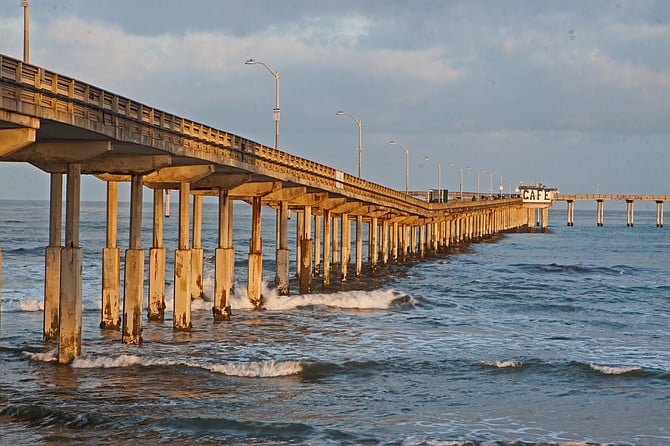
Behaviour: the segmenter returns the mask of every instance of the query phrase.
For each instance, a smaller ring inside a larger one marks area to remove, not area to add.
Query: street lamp
[[[409,169],[409,152],[407,148],[401,144],[393,140],[388,142],[388,144],[398,145],[399,146],[404,150],[405,154],[405,194],[408,195],[408,179],[409,173],[408,175]]]
[[[271,74],[275,80],[275,107],[273,110],[273,118],[275,122],[275,149],[279,151],[279,127],[280,119],[279,96],[279,72],[271,69],[268,65],[261,61],[252,59],[248,59],[244,64],[251,65],[261,65],[265,67]]]
[[[496,173],[492,170],[488,173],[490,173],[490,188],[489,193],[490,191],[490,196],[492,199],[493,193],[493,175]]]
[[[20,4],[24,10],[24,29],[23,52],[23,63],[29,63],[29,0],[20,0]]]
[[[456,168],[460,170],[459,191],[459,199],[463,200],[463,172],[464,168],[462,167],[457,166],[452,162],[451,162],[447,165]],[[470,169],[469,165],[466,169]]]
[[[436,160],[428,156],[425,156],[424,159],[433,161],[437,166],[438,178],[438,193],[439,199],[438,197],[438,202],[441,203],[443,202],[443,198],[441,188],[441,164]]]
[[[477,196],[479,196],[480,192],[480,173],[484,172],[488,172],[487,171],[486,169],[479,169],[475,170],[475,171],[477,175]]]
[[[358,175],[359,179],[361,176],[362,142],[362,120],[357,119],[351,114],[340,110],[340,111],[336,112],[336,115],[341,116],[349,116],[358,126],[359,133],[358,140]]]

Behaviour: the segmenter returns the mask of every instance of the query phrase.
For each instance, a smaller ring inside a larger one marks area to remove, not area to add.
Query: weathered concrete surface
[[[142,343],[141,330],[142,332],[142,307],[144,284],[144,250],[140,249],[128,249],[125,253],[124,297],[123,310],[122,337],[122,342],[126,344],[138,345]]]

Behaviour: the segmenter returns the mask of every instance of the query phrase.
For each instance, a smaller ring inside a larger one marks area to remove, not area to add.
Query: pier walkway
[[[0,161],[29,163],[50,174],[49,246],[45,249],[44,341],[58,343],[58,361],[66,364],[81,353],[82,251],[79,240],[80,175],[93,175],[107,183],[107,242],[103,252],[101,329],[120,330],[123,343],[140,344],[143,307],[149,320],[163,320],[165,308],[165,249],[163,245],[163,212],[165,191],[179,190],[179,243],[174,255],[174,330],[191,329],[190,300],[203,296],[202,195],[218,196],[218,246],[215,253],[215,286],[212,312],[215,320],[229,320],[235,254],[232,242],[233,200],[241,200],[253,206],[247,282],[248,296],[256,306],[261,307],[263,244],[261,238],[261,205],[276,209],[276,285],[280,294],[289,293],[288,213],[297,212],[295,273],[299,276],[299,293],[310,293],[315,276],[327,287],[332,279],[346,281],[350,273],[351,254],[355,251],[354,274],[362,275],[362,226],[367,223],[370,271],[382,264],[439,252],[448,246],[514,228],[533,227],[533,211],[519,198],[431,203],[332,168],[154,108],[69,77],[0,54]],[[126,268],[121,272],[121,248],[117,242],[118,182],[131,182],[129,243],[124,252]],[[146,251],[141,244],[141,220],[144,189],[153,189],[153,243],[149,250],[148,296],[144,295]],[[65,225],[62,216],[63,177],[66,181]],[[353,241],[351,223],[355,224]]]

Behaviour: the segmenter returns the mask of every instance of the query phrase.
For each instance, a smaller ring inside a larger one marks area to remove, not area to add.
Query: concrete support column
[[[250,250],[248,256],[248,267],[247,296],[256,308],[260,308],[262,301],[262,250],[261,227],[261,197],[252,197],[252,234],[250,242]]]
[[[204,298],[204,286],[203,282],[204,260],[204,251],[202,247],[202,195],[193,195],[193,215],[192,238],[192,246],[191,253],[192,257],[191,266],[191,299],[200,299]]]
[[[371,274],[375,274],[377,267],[379,250],[378,233],[378,217],[372,217],[371,222],[369,228],[371,251],[370,260]]]
[[[634,225],[634,201],[632,200],[626,200],[627,218],[627,227],[633,227]]]
[[[438,228],[438,224],[436,223],[432,223],[431,226],[432,246],[432,250],[435,255],[439,254],[438,253],[439,241]]]
[[[664,218],[664,202],[662,201],[656,201],[656,227],[658,227],[662,228],[664,225],[663,216]]]
[[[304,208],[304,231],[301,238],[301,263],[299,264],[300,272],[300,278],[299,285],[301,294],[308,294],[312,292],[312,279],[313,273],[312,269],[313,263],[313,259],[311,229],[312,216],[311,213],[311,206],[306,205]]]
[[[389,258],[389,239],[388,234],[389,228],[387,219],[382,221],[382,226],[381,231],[382,229],[381,242],[381,256],[382,262],[385,266],[388,262]]]
[[[106,220],[107,229],[106,234],[106,246],[103,250],[102,267],[102,294],[101,317],[100,328],[105,329],[119,329],[120,323],[120,250],[117,246],[118,194],[118,183],[110,180],[107,185]]]
[[[61,259],[59,307],[59,331],[58,362],[62,364],[68,363],[81,354],[82,300],[82,277],[83,249],[79,246],[81,163],[70,163],[68,167],[66,193],[66,210],[65,245],[61,253]]]
[[[363,242],[362,238],[363,218],[360,214],[356,218],[356,256],[355,273],[357,277],[361,275],[362,271],[362,254]]]
[[[232,201],[227,190],[219,190],[218,217],[218,246],[215,252],[215,281],[214,304],[212,308],[214,321],[225,321],[230,320],[231,314],[231,297],[233,285],[233,277],[235,256],[232,244]],[[288,283],[288,259],[286,259],[286,283]]]
[[[323,286],[327,288],[330,284],[331,260],[331,247],[332,249],[331,240],[332,240],[331,233],[331,223],[332,219],[329,210],[324,210],[323,213]]]
[[[348,267],[350,262],[351,240],[351,222],[347,213],[341,214],[341,281],[346,283],[348,272]]]
[[[421,224],[419,228],[419,256],[422,260],[425,256],[425,246],[426,230],[426,226],[425,224]]]
[[[163,321],[165,310],[165,273],[166,253],[163,243],[163,216],[164,190],[156,188],[153,192],[153,242],[149,252],[149,292],[147,314],[149,321]]]
[[[572,200],[568,200],[567,203],[567,226],[574,226],[574,201]]]
[[[604,225],[604,201],[599,199],[598,201],[597,199],[597,226],[600,226],[599,227]]]
[[[181,183],[179,191],[179,218],[178,247],[175,253],[174,272],[174,285],[173,328],[176,330],[189,330],[192,328],[191,319],[191,294],[190,290],[191,282],[191,266],[192,256],[189,247],[189,215],[190,183]]]
[[[391,242],[391,249],[393,263],[398,261],[398,249],[399,241],[398,236],[399,238],[398,223],[393,221],[392,225]]]
[[[549,227],[549,209],[548,207],[544,207],[543,209],[542,207],[542,232],[546,232],[548,225]]]
[[[289,260],[288,237],[288,202],[283,201],[279,203],[279,208],[277,211],[277,239],[276,262],[276,275],[275,282],[279,295],[288,295],[289,291]]]
[[[296,277],[300,278],[301,274],[301,258],[302,248],[301,250],[302,243],[302,239],[304,235],[304,230],[305,218],[304,213],[300,212],[296,212],[296,268]]]
[[[131,183],[130,217],[129,248],[125,254],[124,295],[123,310],[122,343],[136,345],[141,344],[142,308],[144,284],[144,251],[141,247],[142,201],[143,180],[141,175],[133,175]]]
[[[60,279],[62,242],[61,238],[62,226],[62,174],[52,173],[50,177],[50,202],[49,245],[46,249],[45,256],[44,308],[43,331],[43,338],[45,342],[54,342],[58,341],[59,319]],[[0,292],[1,290],[1,252],[0,254]]]
[[[337,274],[339,272],[340,264],[340,247],[339,234],[340,236],[339,224],[340,218],[336,216],[333,216],[332,221],[332,259],[332,269],[334,274]]]
[[[321,240],[322,216],[318,215],[314,215],[314,222],[315,225],[314,230],[314,241],[313,246],[314,270],[313,272],[314,276],[319,276],[321,272]]]
[[[410,236],[409,231],[409,226],[407,225],[402,225],[403,243],[403,260],[407,262],[409,255],[409,246],[410,242],[409,240]]]

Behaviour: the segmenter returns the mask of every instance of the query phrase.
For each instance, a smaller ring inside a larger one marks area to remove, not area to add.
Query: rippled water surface
[[[667,228],[654,228],[653,212],[636,212],[636,227],[625,227],[625,212],[609,211],[604,228],[595,227],[595,212],[578,211],[576,227],[564,227],[563,214],[552,210],[551,232],[504,234],[423,262],[389,267],[372,281],[354,281],[329,293],[280,297],[266,288],[266,310],[252,311],[243,295],[249,221],[247,205],[236,205],[235,227],[237,292],[231,322],[213,323],[209,301],[193,301],[192,332],[173,332],[170,312],[165,323],[144,323],[143,346],[121,345],[119,332],[100,330],[100,251],[104,243],[104,203],[86,203],[82,209],[82,244],[85,254],[83,355],[67,367],[55,364],[55,347],[41,342],[43,254],[47,239],[47,202],[0,202],[0,245],[3,255],[3,284],[0,329],[0,444],[90,444],[99,443],[334,444],[444,445],[479,444],[576,444],[670,445],[670,236]],[[216,206],[207,204],[203,236],[207,267],[206,289],[211,297]],[[273,279],[274,218],[264,214],[265,278]],[[166,221],[166,245],[170,251],[176,242],[176,217]],[[150,246],[150,213],[145,214],[144,246]],[[119,241],[128,229],[121,214]]]

